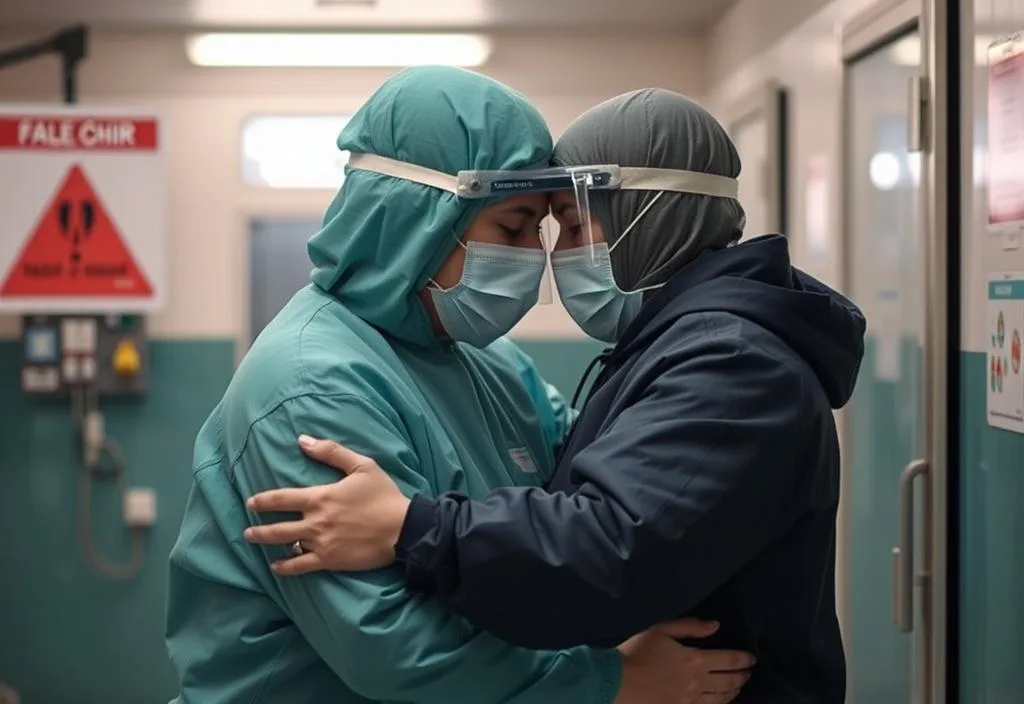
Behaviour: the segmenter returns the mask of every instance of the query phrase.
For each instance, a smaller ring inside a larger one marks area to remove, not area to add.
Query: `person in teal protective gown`
[[[313,283],[298,292],[256,340],[196,440],[191,493],[170,562],[166,643],[181,686],[178,702],[189,704],[411,702],[430,704],[670,702],[649,688],[682,674],[689,650],[658,634],[628,648],[538,651],[515,647],[471,626],[441,603],[406,591],[395,569],[349,574],[320,573],[299,579],[277,576],[270,564],[289,554],[288,548],[251,546],[242,536],[249,523],[281,519],[247,511],[245,499],[263,490],[327,484],[335,471],[306,459],[295,440],[302,433],[337,439],[354,450],[373,456],[408,495],[460,491],[479,498],[504,485],[543,485],[572,418],[560,396],[539,377],[531,361],[503,336],[535,302],[546,259],[536,230],[548,208],[546,194],[525,194],[502,199],[465,200],[424,177],[477,169],[521,170],[548,163],[552,140],[542,117],[524,98],[497,82],[464,70],[432,67],[403,71],[385,83],[356,114],[339,137],[338,147],[353,154],[344,185],[325,213],[322,229],[309,241]],[[412,176],[388,173],[409,164]]]

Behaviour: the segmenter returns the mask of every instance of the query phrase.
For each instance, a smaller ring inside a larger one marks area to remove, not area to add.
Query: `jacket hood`
[[[757,238],[729,248],[705,252],[679,272],[643,306],[639,316],[626,331],[612,357],[626,355],[650,342],[683,315],[700,312],[725,312],[743,317],[774,333],[807,361],[819,380],[833,408],[841,408],[852,396],[864,351],[865,317],[856,305],[840,294],[804,272],[791,266],[787,239],[778,234]]]
[[[457,245],[457,241],[475,216],[495,200],[459,200],[454,194],[414,182],[347,167],[345,182],[325,212],[321,230],[308,242],[308,252],[313,265],[312,282],[335,297],[359,318],[390,336],[417,345],[431,346],[439,344],[418,294]],[[523,169],[549,162],[552,148],[551,136],[542,116],[521,94],[481,74],[450,67],[420,67],[403,70],[384,83],[354,115],[337,140],[338,149],[392,158],[456,176],[459,170]]]

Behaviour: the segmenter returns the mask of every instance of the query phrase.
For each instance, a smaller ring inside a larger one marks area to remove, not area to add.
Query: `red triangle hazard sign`
[[[0,291],[0,296],[11,297],[85,296],[90,297],[146,296],[153,292],[147,279],[136,263],[113,221],[86,176],[80,164],[74,164],[8,272]]]

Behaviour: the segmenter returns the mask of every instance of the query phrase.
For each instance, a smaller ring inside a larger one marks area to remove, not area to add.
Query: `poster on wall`
[[[1024,42],[1018,34],[995,42],[989,47],[988,88],[988,226],[990,232],[1002,238],[1004,249],[1017,249],[1020,245],[1021,232],[1024,227],[1024,169],[1019,168],[1024,156]]]
[[[993,274],[988,283],[986,319],[987,371],[987,412],[988,422],[991,426],[1024,434],[1024,372],[1022,368],[1022,338],[1024,334],[1024,272]]]
[[[5,313],[90,312],[146,312],[161,309],[166,299],[166,168],[162,121],[157,111],[106,106],[54,106],[0,103],[0,222],[4,227],[0,243],[0,311]]]

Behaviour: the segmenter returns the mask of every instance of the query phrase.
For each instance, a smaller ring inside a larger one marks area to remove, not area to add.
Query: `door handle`
[[[917,477],[927,475],[929,468],[928,462],[923,459],[916,459],[909,463],[900,475],[899,487],[900,495],[899,501],[900,523],[899,544],[892,549],[893,567],[893,588],[892,601],[893,621],[902,632],[911,632],[914,626],[913,606],[914,571],[914,481]]]
[[[927,78],[922,75],[915,75],[908,78],[908,116],[907,153],[918,153],[923,151],[925,143],[925,123],[927,94]]]

